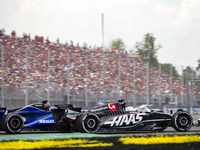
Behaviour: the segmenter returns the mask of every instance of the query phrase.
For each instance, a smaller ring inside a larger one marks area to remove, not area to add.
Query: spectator
[[[71,47],[73,47],[73,41],[71,40],[68,46]]]
[[[87,50],[87,44],[83,42],[83,48],[79,47],[79,42],[76,46],[72,46],[74,41],[70,41],[69,46],[67,42],[64,45],[51,42],[51,45],[47,36],[46,43],[43,43],[43,36],[35,35],[35,40],[23,40],[19,38],[12,38],[9,36],[0,36],[0,44],[3,44],[5,49],[4,61],[5,84],[24,88],[26,76],[25,74],[26,64],[26,55],[25,55],[27,47],[30,48],[28,60],[29,76],[28,82],[30,87],[35,87],[34,83],[42,83],[46,84],[48,80],[48,51],[51,51],[50,60],[50,77],[49,77],[52,88],[57,89],[64,89],[68,88],[76,90],[86,90],[86,70],[88,70],[88,74],[87,87],[89,91],[114,90],[118,88],[119,84],[120,79],[121,83],[120,87],[123,92],[134,92],[140,95],[146,95],[146,64],[139,59],[129,56],[125,50],[122,51],[120,59],[121,59],[120,68],[121,72],[119,77],[119,56],[116,52],[115,46],[111,51],[112,52],[104,51],[104,55],[102,55],[103,51],[100,47],[90,46]],[[159,72],[156,68],[152,67],[150,69],[150,80],[151,94],[156,95],[159,90]],[[161,83],[162,95],[170,88],[170,83],[171,79],[169,75],[161,72]],[[173,93],[177,94],[181,94],[182,85],[180,81],[173,80]],[[196,95],[200,95],[200,85],[196,86],[195,87],[194,91]],[[135,77],[133,77],[133,59],[135,59]],[[70,52],[70,65],[68,68],[68,62],[67,58]],[[68,80],[68,75],[70,87],[66,87]],[[133,86],[133,79],[135,83],[135,92]],[[86,66],[86,51],[88,60]],[[105,84],[103,87],[103,79],[104,78]],[[103,77],[103,73],[105,69],[105,76]],[[27,39],[27,34],[23,35]],[[12,37],[16,35],[12,35]]]
[[[50,43],[49,38],[50,37],[47,37],[46,42],[48,45]]]
[[[29,35],[27,37],[28,41],[31,41],[30,34],[31,36],[30,32]]]
[[[16,35],[16,33],[14,29],[11,33],[12,37],[15,37]]]
[[[57,42],[58,46],[60,43],[59,42],[59,38],[57,38]]]
[[[66,40],[65,46],[68,47],[68,42]]]
[[[2,31],[3,37],[5,34],[5,28],[3,28]]]
[[[83,43],[83,48],[86,49],[87,49],[87,44],[85,43]]]
[[[23,38],[26,39],[26,35],[27,34],[23,33]]]
[[[111,50],[113,53],[116,52],[116,49],[114,45]]]

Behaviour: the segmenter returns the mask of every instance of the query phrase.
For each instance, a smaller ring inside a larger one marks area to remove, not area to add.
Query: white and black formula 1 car
[[[90,110],[85,112],[81,111],[81,107],[73,107],[73,105],[54,105],[58,108],[51,110],[53,115],[56,126],[60,132],[78,132],[95,133],[99,131],[113,132],[118,131],[161,131],[165,130],[168,126],[172,126],[175,130],[183,132],[187,131],[191,128],[193,124],[193,120],[191,115],[187,112],[182,110],[183,109],[178,110],[173,114],[167,114],[162,111],[157,111],[149,110],[146,106],[142,106],[137,108],[129,107],[125,108],[125,103],[123,99],[119,100],[118,99],[118,103],[110,103]]]

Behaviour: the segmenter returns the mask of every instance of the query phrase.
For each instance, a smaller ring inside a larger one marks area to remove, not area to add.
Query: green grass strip
[[[56,133],[48,134],[50,133],[44,134],[44,133],[42,134],[18,134],[12,135],[14,134],[9,134],[5,136],[0,136],[0,141],[4,141],[21,140],[27,140],[25,141],[29,140],[33,141],[38,140],[48,140],[57,139],[74,138],[86,138],[101,137],[105,137],[120,136],[120,137],[124,135],[119,136],[121,135],[109,134],[97,134],[81,133]]]

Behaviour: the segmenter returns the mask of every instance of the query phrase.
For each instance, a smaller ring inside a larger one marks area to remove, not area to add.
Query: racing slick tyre
[[[85,113],[83,114],[82,114],[77,118],[76,122],[76,126],[78,131],[84,133],[96,133],[98,131],[99,127],[99,117],[97,115],[90,113]]]
[[[2,128],[6,133],[11,134],[18,133],[22,130],[24,125],[24,121],[20,115],[15,113],[10,113],[8,114],[2,118],[2,123],[1,121]]]
[[[192,117],[188,112],[184,111],[178,111],[172,116],[172,120],[171,124],[172,122],[172,127],[177,131],[179,131],[184,132],[189,130],[192,126],[193,121]]]

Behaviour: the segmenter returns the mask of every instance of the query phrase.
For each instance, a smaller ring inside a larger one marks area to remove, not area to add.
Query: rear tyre
[[[84,133],[96,133],[98,131],[99,127],[99,117],[94,114],[90,113],[87,114],[86,112],[85,114],[81,114],[77,119],[76,122],[76,126],[78,131]]]
[[[192,117],[188,112],[184,111],[179,111],[175,113],[172,117],[172,127],[177,131],[185,132],[189,130],[192,126],[193,121]]]
[[[23,119],[22,118],[19,114],[14,113],[10,113],[3,117],[1,122],[2,128],[6,133],[11,134],[18,133],[23,129],[24,123]]]

